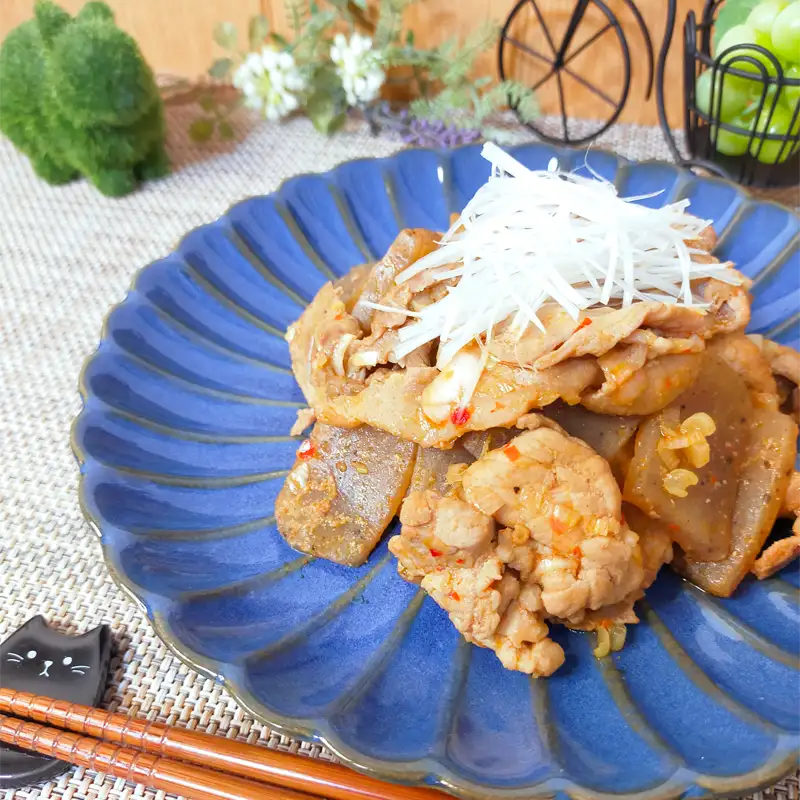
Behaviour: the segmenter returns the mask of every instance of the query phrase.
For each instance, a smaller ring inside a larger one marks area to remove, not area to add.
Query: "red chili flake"
[[[572,549],[571,553],[572,557],[579,559],[582,557],[582,552],[580,546],[576,546]]]
[[[712,485],[717,485],[719,481],[718,480],[715,476],[712,475],[710,478],[710,481]]]
[[[430,549],[429,551],[431,556],[435,558],[440,557],[443,553],[440,551],[434,549]]]
[[[501,410],[505,408],[504,404],[500,402],[496,402],[493,410],[496,411]]]
[[[448,597],[449,597],[457,602],[459,602],[461,598],[459,594],[455,591],[451,591],[450,593],[449,591]]]
[[[671,523],[666,527],[672,532],[680,532],[680,528],[677,524]]]
[[[621,512],[620,519],[622,525],[625,525],[626,523],[624,512]]]
[[[508,459],[513,462],[517,460],[520,456],[520,453],[517,447],[512,443],[506,445],[503,449],[503,451]]]
[[[574,333],[575,332],[579,330],[592,324],[592,319],[587,317],[582,320],[575,329]]]
[[[462,559],[457,559],[456,562],[458,564],[463,564],[464,562],[464,560]]]
[[[599,624],[601,627],[607,630],[611,627],[611,621],[607,619],[603,619]]]
[[[672,382],[671,378],[667,377],[664,381],[664,387],[669,390],[672,386]]]
[[[316,452],[315,446],[310,439],[305,439],[297,451],[297,456],[302,459],[307,459],[315,456]]]
[[[566,532],[568,528],[564,523],[555,516],[551,516],[549,520],[552,531],[557,534],[562,534]]]
[[[458,408],[453,410],[450,416],[451,421],[454,425],[461,426],[466,425],[471,416],[471,411],[467,408]]]
[[[343,314],[340,312],[334,316],[334,320],[338,321],[342,319],[343,318]]]

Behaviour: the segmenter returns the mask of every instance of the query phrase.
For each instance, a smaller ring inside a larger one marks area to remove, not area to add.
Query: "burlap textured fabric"
[[[27,163],[6,140],[0,140],[0,535],[0,641],[37,612],[68,633],[83,632],[104,621],[112,627],[122,656],[112,665],[113,680],[104,702],[108,708],[319,758],[334,759],[323,747],[286,738],[255,722],[238,708],[223,688],[193,672],[168,653],[137,608],[119,591],[106,572],[97,540],[82,517],[77,500],[77,466],[69,448],[69,427],[79,408],[77,380],[82,361],[96,347],[103,318],[110,305],[122,299],[135,272],[147,262],[168,253],[183,233],[220,215],[231,204],[247,196],[270,192],[285,178],[301,172],[322,171],[350,158],[389,155],[402,145],[370,135],[362,125],[328,140],[316,134],[306,120],[298,119],[281,126],[258,124],[243,114],[237,118],[239,138],[236,144],[196,146],[185,133],[197,109],[184,105],[169,110],[170,148],[175,174],[124,199],[105,199],[83,181],[55,189],[38,180]],[[79,768],[44,786],[4,793],[4,799],[113,800],[165,796]],[[618,125],[598,143],[633,159],[669,157],[658,129]],[[799,800],[798,781],[795,776],[754,798]],[[797,204],[796,195],[784,193],[782,200]]]

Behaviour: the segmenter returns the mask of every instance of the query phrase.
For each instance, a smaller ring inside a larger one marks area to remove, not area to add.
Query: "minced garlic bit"
[[[712,418],[705,412],[697,412],[678,425],[675,424],[677,420],[677,412],[673,410],[672,416],[666,413],[662,416],[660,424],[662,434],[656,446],[656,450],[668,470],[685,472],[687,470],[679,470],[681,454],[691,467],[698,468],[706,466],[710,460],[710,445],[706,438],[716,433],[716,426]],[[698,483],[696,478],[692,485]]]
[[[603,658],[609,655],[611,651],[611,636],[608,628],[601,624],[596,630],[597,640],[597,646],[593,651],[594,656],[597,658]]]
[[[461,464],[451,464],[447,469],[445,480],[446,485],[447,484],[453,485],[461,483],[463,474],[469,466],[463,463]]]
[[[592,651],[596,658],[603,658],[607,656],[612,652],[617,652],[623,649],[626,639],[626,635],[627,629],[625,624],[620,622],[612,622],[605,620],[598,625],[596,630],[597,638],[597,647]]]
[[[444,267],[439,280],[458,278],[445,296],[418,312],[416,321],[400,329],[395,355],[400,359],[428,341],[440,339],[436,365],[441,369],[469,342],[485,333],[488,339],[495,325],[510,317],[520,336],[530,324],[544,330],[537,313],[543,304],[555,301],[577,321],[585,309],[613,304],[625,307],[635,302],[649,300],[705,307],[692,293],[691,280],[712,276],[733,285],[741,282],[728,264],[693,262],[692,255],[701,253],[688,245],[710,224],[686,213],[688,198],[654,209],[632,202],[644,197],[620,198],[613,183],[561,172],[532,171],[492,143],[485,144],[481,155],[492,164],[492,176],[477,192],[443,238],[441,246],[400,273],[395,280],[400,285],[427,269]]]
[[[627,631],[627,627],[624,623],[614,622],[610,629],[610,647],[613,652],[617,652],[623,649],[626,639]]]
[[[686,469],[679,468],[672,470],[665,475],[663,481],[664,489],[670,494],[677,497],[684,498],[688,496],[688,488],[698,483],[698,476],[693,472]]]
[[[303,462],[295,469],[290,472],[287,478],[287,482],[295,493],[303,492],[307,486],[310,473],[310,467],[307,462]]]

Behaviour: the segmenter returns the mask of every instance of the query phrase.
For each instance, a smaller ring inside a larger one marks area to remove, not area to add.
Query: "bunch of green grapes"
[[[721,153],[732,156],[744,155],[748,149],[763,163],[770,164],[786,160],[797,151],[798,146],[782,148],[782,141],[762,138],[769,134],[781,136],[795,135],[800,128],[800,115],[792,122],[795,108],[800,101],[800,86],[783,86],[773,109],[777,86],[768,86],[761,113],[757,113],[764,87],[761,78],[763,73],[758,65],[739,60],[745,54],[760,62],[771,77],[778,74],[774,64],[765,54],[741,48],[720,58],[720,63],[730,63],[731,68],[754,73],[753,79],[717,73],[714,89],[713,110],[711,106],[712,70],[705,71],[698,77],[696,85],[696,103],[699,110],[711,118],[721,120],[749,133],[742,134],[720,129],[716,134],[716,149]],[[800,0],[764,0],[753,8],[746,21],[730,28],[721,38],[715,50],[715,56],[737,45],[758,44],[777,57],[785,78],[800,79]],[[749,134],[753,130],[757,134],[750,145]]]

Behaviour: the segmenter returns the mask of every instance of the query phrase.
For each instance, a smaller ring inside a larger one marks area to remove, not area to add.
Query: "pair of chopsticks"
[[[183,795],[194,800],[310,800],[321,797],[337,800],[432,800],[443,796],[437,792],[421,788],[387,784],[336,764],[292,755],[212,735],[181,729],[33,694],[0,688],[0,742],[102,772],[155,789]]]

